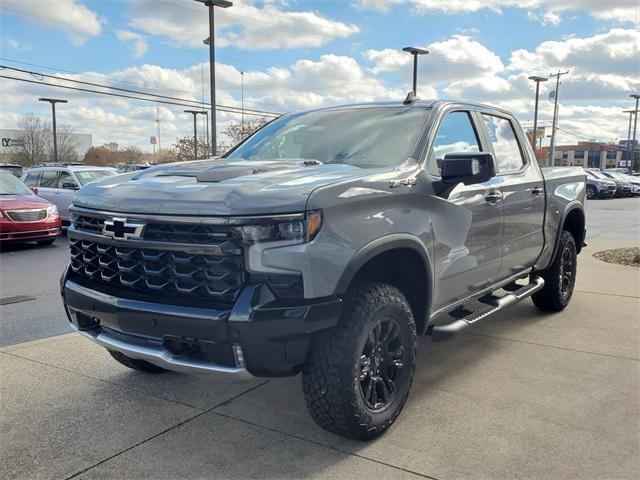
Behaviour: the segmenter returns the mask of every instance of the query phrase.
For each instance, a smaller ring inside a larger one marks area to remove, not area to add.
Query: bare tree
[[[186,136],[181,138],[176,139],[176,143],[173,145],[176,158],[179,161],[194,160],[194,143],[193,136]],[[197,159],[205,159],[210,157],[210,146],[204,138],[199,138],[197,146]]]
[[[61,125],[57,127],[57,131],[58,161],[64,163],[78,162],[78,156],[77,149],[78,145],[73,135],[73,129],[68,125]],[[47,150],[48,158],[55,162],[53,144],[53,131],[47,126],[46,130],[48,135]]]
[[[17,143],[13,148],[12,157],[12,161],[25,166],[29,166],[46,161],[48,139],[48,135],[39,118],[30,113],[28,113],[17,122],[17,127],[21,132],[17,139]]]
[[[244,129],[241,122],[232,122],[228,124],[223,131],[223,134],[229,138],[234,147],[236,145],[252,134],[267,123],[266,118],[254,118],[252,119],[245,120],[244,125]]]

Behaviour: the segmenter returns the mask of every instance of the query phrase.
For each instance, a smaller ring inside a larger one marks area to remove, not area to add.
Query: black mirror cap
[[[482,183],[496,176],[495,162],[492,153],[486,153],[476,152],[474,153],[454,153],[445,155],[442,165],[442,182],[448,184],[456,184],[461,183],[468,185]]]
[[[62,186],[63,189],[78,190],[79,188],[75,183],[71,182],[64,182]]]

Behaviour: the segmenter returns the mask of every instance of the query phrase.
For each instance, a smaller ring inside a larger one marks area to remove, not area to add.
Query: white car
[[[49,201],[58,207],[63,227],[69,226],[71,220],[69,210],[75,192],[84,185],[119,173],[115,168],[94,166],[74,165],[54,165],[50,166],[41,166],[33,167],[25,171],[21,180],[28,186],[37,189],[37,195]]]

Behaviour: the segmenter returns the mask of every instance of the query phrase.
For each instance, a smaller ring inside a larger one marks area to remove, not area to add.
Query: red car
[[[0,173],[0,243],[14,242],[18,241],[23,242],[35,241],[42,245],[52,244],[61,232],[61,220],[56,206],[44,199],[39,197],[27,186],[14,176],[8,173]]]

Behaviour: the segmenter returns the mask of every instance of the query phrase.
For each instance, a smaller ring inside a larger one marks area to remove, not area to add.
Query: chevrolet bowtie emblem
[[[116,239],[122,239],[126,240],[133,239],[141,239],[145,224],[132,223],[128,223],[126,218],[118,218],[114,217],[113,219],[104,221],[103,232],[104,236],[112,237]]]

